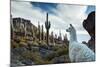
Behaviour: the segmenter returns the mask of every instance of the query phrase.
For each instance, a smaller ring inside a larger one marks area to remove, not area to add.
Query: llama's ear
[[[70,26],[71,27],[73,27],[71,23]]]
[[[74,28],[72,24],[69,25],[71,26],[69,27]]]

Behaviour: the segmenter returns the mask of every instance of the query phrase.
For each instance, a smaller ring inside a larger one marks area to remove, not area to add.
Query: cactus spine
[[[46,31],[46,40],[48,46],[49,44],[49,30],[51,25],[49,20],[48,22],[48,14],[47,12],[46,19],[45,25]]]

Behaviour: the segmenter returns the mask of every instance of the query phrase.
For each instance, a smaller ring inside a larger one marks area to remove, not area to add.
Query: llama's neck
[[[70,32],[70,42],[77,41],[77,39],[76,30],[74,30]]]

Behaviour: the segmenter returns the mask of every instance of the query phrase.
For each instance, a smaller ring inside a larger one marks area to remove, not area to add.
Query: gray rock
[[[24,66],[26,65],[21,62],[22,61],[17,60],[13,60],[16,61],[11,63],[11,67],[23,66]]]
[[[17,55],[22,53],[23,52],[27,50],[25,47],[18,47],[20,48],[16,48],[12,49],[12,51],[14,54],[14,55],[18,54]]]
[[[68,61],[67,56],[68,55],[63,55],[59,57],[56,57],[53,59],[52,60],[53,63],[64,63]]]
[[[54,52],[51,50],[50,50],[43,48],[39,48],[39,51],[42,58],[46,58],[48,56],[52,53]]]
[[[26,59],[22,60],[22,63],[26,65],[34,65],[35,64],[32,60],[28,59],[24,60]]]
[[[32,45],[31,50],[32,52],[39,51],[39,47],[33,46]]]

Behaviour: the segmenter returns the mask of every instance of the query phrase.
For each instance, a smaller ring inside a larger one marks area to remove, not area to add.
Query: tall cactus
[[[41,40],[41,36],[40,27],[40,23],[38,21],[38,34],[39,42]]]
[[[54,43],[54,39],[53,30],[51,33],[51,43],[55,44]]]
[[[48,14],[47,12],[46,19],[45,25],[46,31],[46,40],[48,46],[49,44],[49,30],[51,26],[50,21],[48,21]]]
[[[61,31],[60,29],[59,34],[58,40],[62,41]]]
[[[44,40],[44,31],[43,33],[44,29],[42,24],[42,30],[41,39]]]
[[[67,46],[68,44],[67,34],[65,34],[63,38],[64,38],[63,41]]]
[[[14,28],[12,15],[10,15],[10,19],[11,27],[11,36],[13,40],[14,37]]]
[[[24,25],[24,29],[25,35],[24,33],[25,37],[27,32],[27,28],[26,25],[27,27],[26,21]]]

